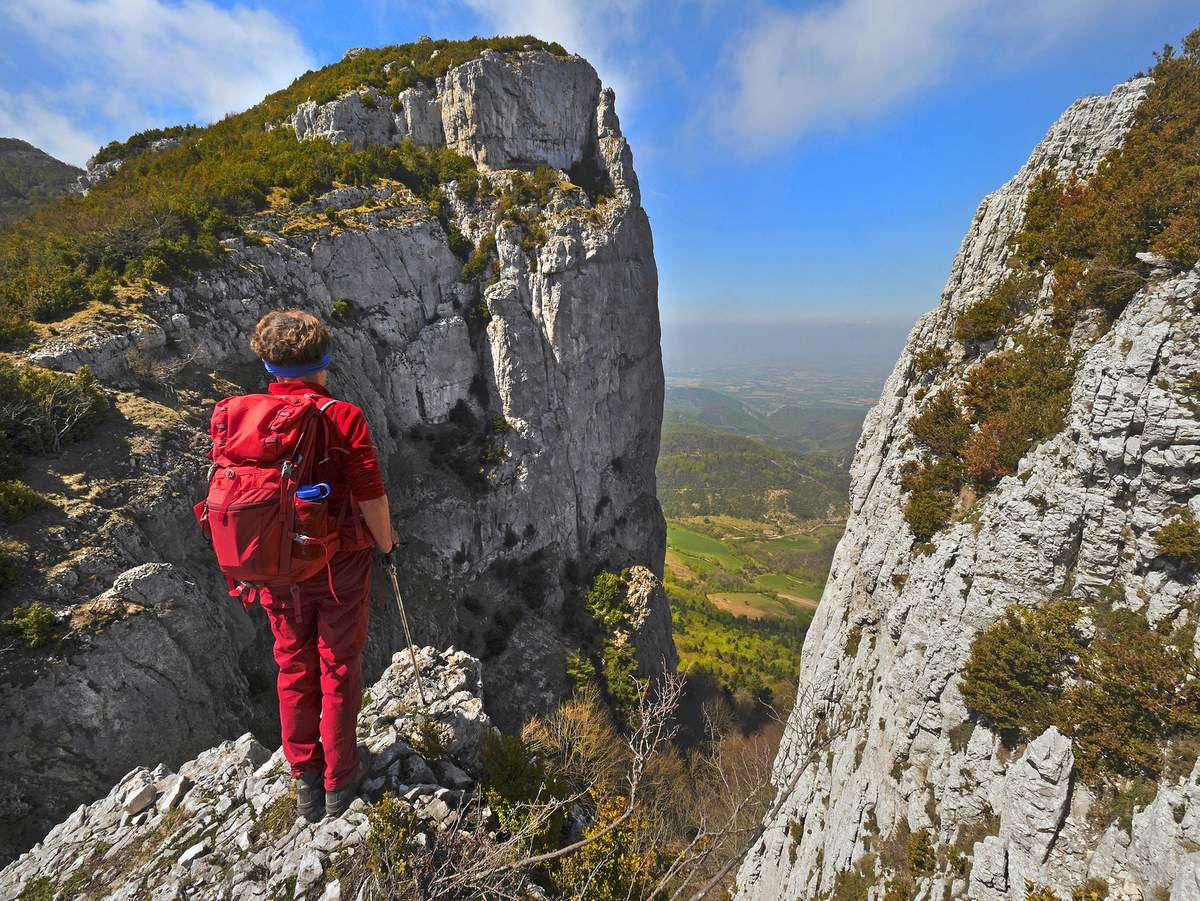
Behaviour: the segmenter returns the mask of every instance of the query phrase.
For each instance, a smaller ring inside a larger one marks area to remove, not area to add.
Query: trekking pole
[[[427,704],[424,694],[416,655],[409,624],[399,586],[394,554],[394,549],[383,555],[384,566],[387,571],[395,596],[407,645],[409,650],[414,670],[414,678],[416,682],[418,696],[422,708],[426,708]]]

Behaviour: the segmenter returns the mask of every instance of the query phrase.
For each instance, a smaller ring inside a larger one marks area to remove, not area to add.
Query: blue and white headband
[[[262,360],[265,370],[270,374],[287,378],[292,377],[298,377],[315,373],[328,368],[332,359],[332,349],[330,346],[319,360],[309,363],[292,366],[285,366],[272,363],[266,359]]]

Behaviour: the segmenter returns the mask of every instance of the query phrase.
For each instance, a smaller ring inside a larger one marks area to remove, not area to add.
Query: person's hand
[[[390,531],[390,538],[389,542],[385,544],[377,542],[377,547],[380,552],[385,555],[391,553],[400,543],[400,538],[393,527]]]

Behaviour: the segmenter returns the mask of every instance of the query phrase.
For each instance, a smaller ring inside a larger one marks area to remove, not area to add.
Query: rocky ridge
[[[462,651],[421,648],[416,656],[428,706],[420,712],[409,653],[400,651],[370,691],[359,722],[359,739],[371,766],[361,793],[344,816],[310,824],[296,815],[294,784],[281,750],[272,753],[248,733],[210,749],[174,769],[163,764],[130,770],[103,799],[80,806],[32,849],[0,872],[0,900],[11,901],[41,892],[37,897],[133,899],[319,897],[325,901],[343,897],[342,881],[350,879],[369,833],[368,805],[386,793],[399,800],[404,815],[414,817],[413,842],[429,842],[429,835],[452,827],[457,809],[470,803],[475,782],[467,771],[478,771],[481,742],[493,728],[482,707],[479,662]],[[440,746],[436,755],[427,748],[433,734]]]
[[[1038,607],[1068,587],[1079,598],[1111,597],[1115,606],[1140,612],[1152,623],[1185,617],[1198,598],[1195,571],[1160,557],[1151,535],[1182,504],[1198,509],[1200,418],[1186,387],[1200,368],[1200,271],[1155,270],[1109,331],[1085,351],[1077,365],[1063,432],[1027,453],[1014,476],[1004,478],[967,516],[938,535],[928,554],[915,553],[903,514],[902,471],[915,454],[907,425],[925,392],[915,357],[930,347],[948,348],[961,359],[953,330],[960,314],[1004,276],[1009,239],[1020,225],[1033,176],[1046,167],[1087,178],[1107,151],[1121,144],[1150,80],[1136,79],[1068,108],[1014,178],[981,203],[956,259],[939,307],[920,319],[863,430],[852,469],[852,512],[803,653],[800,698],[834,703],[846,712],[851,726],[807,767],[799,766],[800,743],[786,736],[775,764],[775,785],[787,788],[780,811],[742,866],[738,879],[740,898],[819,897],[834,895],[854,866],[873,866],[879,846],[925,830],[937,860],[914,878],[916,897],[1023,898],[1031,887],[1051,890],[1064,899],[1085,885],[1103,886],[1108,898],[1199,898],[1200,766],[1180,777],[1163,779],[1125,827],[1117,820],[1098,833],[1088,816],[1097,799],[1074,774],[1072,740],[1052,727],[1013,753],[986,725],[973,723],[959,690],[960,674],[974,639],[1015,603]],[[882,898],[884,874],[867,869],[865,882]],[[795,728],[804,718],[803,703],[793,714]]]
[[[192,520],[190,505],[203,492],[206,416],[215,398],[264,384],[246,337],[261,314],[278,306],[303,306],[335,324],[331,390],[364,408],[383,464],[398,530],[406,541],[401,583],[421,642],[463,647],[483,660],[483,681],[506,689],[487,693],[489,714],[506,729],[555,704],[569,689],[565,659],[578,645],[579,593],[597,567],[646,567],[646,600],[656,611],[635,639],[657,650],[640,655],[646,667],[673,659],[661,574],[666,530],[653,488],[663,389],[652,237],[612,97],[583,58],[532,52],[486,53],[414,92],[436,99],[442,125],[422,137],[452,141],[488,175],[493,191],[470,198],[444,184],[441,217],[398,182],[336,187],[310,204],[277,199],[224,243],[225,262],[187,281],[77,314],[26,354],[27,363],[64,372],[90,366],[113,402],[101,433],[27,476],[54,504],[11,530],[32,580],[0,597],[2,611],[35,597],[54,612],[62,644],[49,654],[0,642],[1,715],[11,726],[0,775],[19,789],[0,803],[0,860],[28,846],[75,805],[98,795],[134,765],[160,760],[172,765],[247,728],[267,744],[276,741],[274,675],[265,623],[232,603]],[[536,243],[498,209],[498,195],[534,165],[568,168],[597,189],[589,193],[562,171],[546,202],[529,210],[542,232]],[[353,91],[315,110],[302,103],[290,122],[300,138],[368,145],[383,135],[344,113],[361,101]],[[378,675],[402,640],[389,588],[377,578],[366,677]],[[485,279],[469,278],[448,233],[451,227],[476,246],[494,239],[496,264]],[[163,724],[149,740],[138,709],[162,711]],[[338,125],[326,133],[304,130],[305,117]]]

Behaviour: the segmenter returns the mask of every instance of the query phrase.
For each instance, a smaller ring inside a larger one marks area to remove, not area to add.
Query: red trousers
[[[331,561],[334,595],[329,586],[330,574],[325,572],[299,585],[298,599],[287,589],[264,589],[261,596],[275,638],[274,655],[279,668],[278,687],[282,745],[294,777],[310,771],[323,771],[325,790],[332,791],[354,781],[357,775],[356,725],[362,699],[361,657],[366,641],[369,609],[372,549],[338,552]]]

